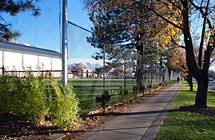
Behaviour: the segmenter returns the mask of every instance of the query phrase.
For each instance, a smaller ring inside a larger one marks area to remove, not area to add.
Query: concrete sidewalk
[[[178,92],[180,89],[182,82],[178,83],[180,84],[176,84],[169,88],[163,91],[159,94],[149,98],[141,103],[132,108],[127,112],[115,118],[84,134],[79,137],[78,140],[151,140],[155,137],[157,132],[165,117],[165,116],[176,97]]]

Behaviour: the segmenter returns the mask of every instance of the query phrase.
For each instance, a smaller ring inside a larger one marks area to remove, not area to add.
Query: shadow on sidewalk
[[[162,113],[173,112],[178,111],[182,111],[178,109],[172,109],[174,110],[169,109],[171,110],[162,110],[154,111],[140,112],[133,112],[121,113],[113,112],[105,113],[101,113],[90,115],[83,116],[83,117],[87,117],[102,116],[125,116],[140,115],[149,114]]]

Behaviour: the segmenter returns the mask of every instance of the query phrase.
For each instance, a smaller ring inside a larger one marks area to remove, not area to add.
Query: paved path
[[[147,99],[141,103],[132,108],[127,112],[107,122],[92,130],[91,131],[84,134],[79,137],[78,140],[152,140],[155,136],[163,121],[168,110],[175,99],[180,88],[181,84],[181,83],[177,84],[176,84],[169,88],[163,91],[159,94]]]
[[[215,92],[215,81],[209,81],[208,89],[212,91],[213,92]]]

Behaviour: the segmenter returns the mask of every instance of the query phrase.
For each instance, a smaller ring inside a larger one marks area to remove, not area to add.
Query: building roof
[[[43,56],[51,57],[56,58],[61,58],[62,54],[58,52],[51,50],[44,49],[31,46],[29,46],[21,44],[14,43],[8,42],[0,41],[0,51],[7,51],[19,53],[29,54]]]

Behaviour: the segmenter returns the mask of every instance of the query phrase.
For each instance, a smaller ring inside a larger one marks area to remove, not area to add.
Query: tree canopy
[[[20,12],[24,12],[26,10],[30,10],[34,13],[31,13],[35,16],[38,16],[39,14],[39,9],[33,5],[35,4],[34,3],[39,0],[6,0],[1,0],[0,3],[0,11],[1,13],[5,12],[11,15],[11,16],[15,16],[16,15]],[[12,32],[10,29],[11,24],[6,21],[6,19],[4,19],[0,14],[0,37],[5,39],[8,40],[12,39],[14,36],[18,36],[21,35],[17,32]]]
[[[89,14],[94,24],[94,35],[88,40],[95,46],[97,41],[108,41],[112,43],[120,43],[121,45],[135,47],[138,53],[138,54],[144,55],[144,50],[151,49],[150,45],[146,45],[152,40],[158,42],[160,47],[168,49],[169,45],[175,48],[179,47],[185,50],[186,58],[186,63],[188,71],[198,82],[198,88],[195,103],[196,108],[203,108],[207,107],[208,72],[211,63],[211,59],[215,46],[214,38],[215,18],[215,2],[210,0],[145,0],[141,1],[137,0],[127,0],[123,1],[119,0],[111,0],[107,1],[103,0],[85,0],[85,3],[89,10]],[[198,51],[194,52],[194,40],[197,45]]]

